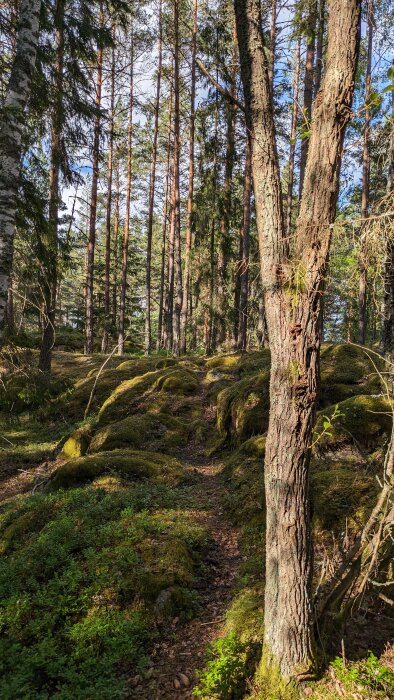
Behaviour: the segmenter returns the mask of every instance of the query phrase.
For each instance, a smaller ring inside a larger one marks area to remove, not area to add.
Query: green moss
[[[378,486],[375,475],[358,464],[350,460],[344,461],[323,459],[314,461],[311,473],[311,484],[313,504],[313,515],[315,527],[319,530],[342,532],[347,527],[349,531],[357,531],[365,522],[376,500]]]
[[[223,372],[235,370],[238,366],[240,360],[241,354],[234,354],[228,355],[217,355],[209,358],[206,362],[206,367],[210,370],[214,369],[219,370]]]
[[[91,429],[89,425],[88,427],[83,427],[75,431],[65,442],[59,457],[62,459],[71,459],[80,457],[86,454],[89,447],[91,436]]]
[[[369,449],[378,445],[382,437],[386,436],[391,432],[392,422],[392,408],[390,402],[383,396],[360,395],[346,400],[338,404],[339,417],[332,423],[327,434],[323,434],[325,417],[326,413],[330,418],[330,412],[326,410],[319,412],[314,434],[314,441],[318,439],[316,446],[318,450],[323,450],[342,442],[350,442],[354,439],[364,447]]]
[[[59,467],[52,477],[51,484],[52,489],[66,488],[91,481],[107,473],[119,473],[130,480],[152,479],[159,483],[179,483],[186,478],[185,470],[177,460],[155,453],[144,451],[140,452],[128,450],[114,450],[109,452],[103,452],[74,459]]]
[[[269,388],[269,372],[262,372],[256,375],[242,379],[219,393],[217,403],[217,427],[219,432],[233,442],[242,442],[247,438],[265,431],[268,426]]]
[[[157,382],[157,388],[163,391],[181,396],[192,394],[198,389],[198,380],[190,371],[182,368],[177,368],[165,374],[165,376],[159,378]]]
[[[107,425],[95,434],[90,445],[89,452],[92,453],[111,450],[124,447],[140,448],[145,445],[166,450],[172,447],[180,447],[186,445],[191,428],[187,423],[175,417],[164,414],[157,414],[148,413],[144,414],[137,414]]]
[[[384,363],[382,359],[364,349],[347,344],[324,345],[321,352],[321,394],[320,401],[323,406],[333,404],[355,395],[380,393],[382,389],[381,381],[375,367],[381,372],[384,371]]]

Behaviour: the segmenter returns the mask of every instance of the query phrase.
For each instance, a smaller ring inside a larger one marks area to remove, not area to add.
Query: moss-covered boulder
[[[154,452],[130,450],[114,450],[86,456],[71,460],[60,466],[53,476],[51,482],[51,489],[67,488],[92,481],[104,474],[119,474],[128,480],[144,480],[149,479],[159,483],[178,484],[187,478],[187,472],[184,466],[177,460]]]
[[[320,405],[325,406],[330,405],[358,395],[380,393],[382,389],[380,377],[378,372],[384,370],[384,362],[380,357],[364,348],[356,347],[350,344],[331,344],[322,346],[321,357],[321,384]]]
[[[375,448],[391,431],[392,423],[392,404],[383,396],[360,395],[346,400],[340,403],[330,411],[326,409],[319,412],[314,434],[315,450],[318,452],[333,448],[339,444],[354,441],[367,449]]]
[[[340,460],[321,459],[314,461],[311,472],[312,505],[314,526],[319,530],[341,532],[347,527],[349,531],[353,530],[358,531],[366,521],[376,499],[378,485],[374,474],[354,459]]]
[[[145,445],[163,450],[173,447],[186,446],[192,425],[170,415],[146,413],[133,415],[115,423],[111,423],[98,430],[90,443],[89,452],[93,453],[112,450],[125,447],[140,448]]]
[[[241,442],[254,435],[263,433],[268,426],[269,392],[269,372],[265,371],[251,377],[246,377],[220,392],[217,398],[217,428],[220,434],[232,442]]]
[[[99,422],[107,422],[121,419],[134,413],[154,407],[158,410],[164,406],[167,401],[165,394],[174,394],[178,396],[186,396],[195,392],[198,387],[198,380],[191,372],[183,368],[174,368],[170,367],[153,371],[129,380],[124,381],[117,385],[111,394],[104,402],[99,413]],[[157,396],[160,392],[164,394],[164,399],[160,400]]]
[[[60,459],[71,459],[78,458],[86,454],[88,450],[91,438],[91,426],[84,426],[75,431],[64,443],[60,455],[59,454]]]

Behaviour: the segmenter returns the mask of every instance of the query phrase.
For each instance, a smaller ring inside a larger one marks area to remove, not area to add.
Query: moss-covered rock
[[[320,451],[332,448],[336,445],[354,440],[365,448],[370,449],[377,446],[381,440],[391,432],[392,422],[392,406],[385,396],[360,395],[346,400],[338,404],[335,410],[338,415],[331,423],[325,431],[324,424],[335,415],[333,406],[332,411],[327,410],[319,412],[314,434],[314,439],[316,451]]]
[[[187,478],[187,472],[183,465],[175,459],[156,453],[146,451],[118,450],[103,452],[71,460],[59,467],[52,477],[51,489],[67,488],[92,481],[104,474],[112,473],[119,474],[128,479],[137,480],[151,479],[159,483],[166,483],[175,484],[179,483]]]
[[[332,345],[323,345],[321,353],[321,386],[320,405],[325,406],[334,404],[356,395],[380,393],[382,389],[381,382],[378,372],[384,370],[384,363],[381,358],[365,349],[348,344],[334,344]]]
[[[113,423],[109,424],[97,432],[90,443],[89,452],[92,453],[111,450],[124,447],[140,448],[145,445],[152,446],[154,444],[155,449],[165,449],[184,446],[187,442],[191,426],[178,418],[169,415],[148,413],[134,415]]]
[[[88,450],[91,438],[91,426],[86,426],[78,429],[64,442],[60,456],[59,454],[60,459],[71,459],[78,458],[86,454],[87,450]]]
[[[227,437],[231,442],[241,442],[254,435],[263,433],[268,426],[269,392],[269,372],[262,372],[251,377],[246,377],[220,392],[217,398],[217,427],[220,434]]]
[[[191,372],[183,368],[174,368],[170,367],[153,371],[129,380],[124,381],[117,385],[111,394],[104,402],[99,413],[99,422],[107,422],[113,420],[119,420],[141,410],[146,410],[154,406],[159,410],[163,407],[167,400],[166,398],[159,400],[156,395],[161,392],[178,396],[186,396],[195,392],[198,386],[198,381]],[[154,395],[153,401],[146,401]]]

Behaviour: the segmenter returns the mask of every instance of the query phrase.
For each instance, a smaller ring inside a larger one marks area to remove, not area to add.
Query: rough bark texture
[[[191,53],[191,84],[189,136],[189,171],[187,213],[187,222],[185,246],[185,259],[184,280],[182,304],[181,315],[181,337],[180,352],[186,353],[187,332],[189,303],[190,285],[191,270],[192,228],[193,197],[194,191],[194,150],[195,128],[195,103],[196,81],[196,51],[197,29],[197,0],[194,0],[193,9],[193,27]]]
[[[118,350],[118,355],[123,355],[124,351],[125,329],[126,303],[127,281],[128,256],[130,225],[131,191],[132,163],[132,147],[133,125],[134,84],[134,57],[133,42],[131,43],[130,60],[129,93],[129,114],[127,144],[127,171],[126,194],[126,206],[125,223],[123,245],[122,268],[120,296],[119,317]]]
[[[248,121],[252,135],[252,168],[266,316],[271,347],[270,413],[265,462],[265,485],[267,514],[266,543],[265,641],[267,655],[280,669],[283,675],[301,677],[314,667],[314,643],[312,629],[311,590],[311,544],[309,492],[309,467],[311,438],[318,390],[321,323],[321,303],[331,238],[331,225],[335,216],[341,155],[345,128],[350,117],[359,40],[360,0],[330,0],[328,56],[324,78],[315,104],[301,206],[291,259],[285,234],[268,67],[265,57],[258,0],[235,0],[241,67]]]
[[[108,153],[107,178],[106,226],[105,251],[105,312],[104,329],[102,343],[102,352],[108,352],[111,323],[110,304],[111,306],[110,282],[111,244],[112,193],[113,167],[114,124],[115,110],[115,48],[113,47],[111,53],[110,96],[109,127]],[[116,34],[114,28],[112,33]]]
[[[145,324],[145,353],[149,354],[151,347],[151,269],[152,247],[154,206],[157,153],[157,148],[159,121],[159,114],[162,66],[162,46],[163,42],[162,19],[162,5],[160,1],[159,14],[159,35],[158,58],[154,115],[154,122],[150,177],[149,190],[147,237],[146,272],[146,301]]]
[[[91,197],[89,219],[89,229],[87,250],[86,271],[85,314],[85,354],[91,354],[93,351],[93,334],[94,312],[93,286],[94,280],[94,259],[95,253],[96,231],[97,198],[98,188],[99,166],[99,155],[100,139],[101,117],[100,111],[101,107],[102,85],[103,52],[101,46],[98,51],[97,62],[97,72],[96,95],[95,105],[97,110],[96,115],[94,133],[93,151],[92,172]]]
[[[367,14],[367,61],[365,79],[365,121],[363,139],[362,172],[362,181],[361,212],[362,220],[360,233],[361,237],[360,245],[359,266],[359,340],[360,344],[365,344],[366,339],[367,321],[367,295],[368,273],[368,265],[366,245],[366,237],[367,235],[366,224],[369,212],[369,192],[370,170],[370,121],[371,117],[369,104],[371,96],[371,78],[372,56],[373,26],[373,0],[369,0]]]
[[[41,0],[22,0],[20,4],[19,21],[16,39],[16,52],[7,87],[1,123],[0,136],[0,346],[4,338],[5,315],[12,267],[15,223],[23,131],[25,124],[25,110],[30,94],[32,77],[35,67],[37,46],[39,31],[39,19],[41,4]]]
[[[316,41],[316,54],[315,65],[314,88],[314,96],[315,98],[320,88],[323,71],[324,42],[326,13],[326,0],[319,0],[318,23]]]
[[[51,161],[49,181],[49,214],[47,231],[43,241],[43,261],[45,261],[45,278],[42,284],[44,298],[43,311],[43,330],[39,361],[39,369],[46,374],[50,374],[51,368],[52,350],[54,343],[57,288],[58,234],[59,194],[60,169],[62,154],[63,100],[64,34],[64,0],[58,0],[55,7],[56,49],[55,86],[55,103],[53,107],[51,142]]]

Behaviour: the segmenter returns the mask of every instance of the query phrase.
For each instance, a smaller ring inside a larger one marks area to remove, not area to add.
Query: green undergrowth
[[[207,543],[207,534],[186,506],[178,507],[188,499],[180,489],[155,481],[131,483],[117,474],[100,476],[83,488],[56,491],[10,502],[1,512],[2,525],[0,573],[0,670],[0,696],[5,699],[18,697],[41,698],[103,698],[128,697],[127,676],[148,670],[150,647],[168,616],[192,617],[198,608],[198,600],[194,587],[203,570],[203,553]]]

